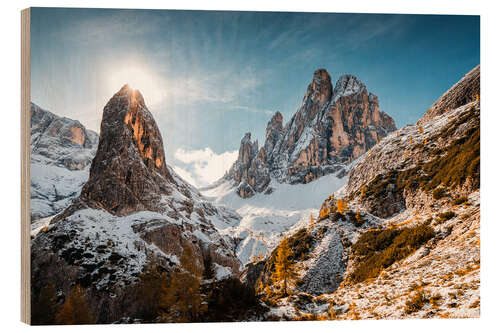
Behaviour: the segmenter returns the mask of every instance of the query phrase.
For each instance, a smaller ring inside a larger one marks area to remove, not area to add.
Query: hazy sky
[[[168,161],[185,178],[196,185],[204,185],[219,177],[235,158],[243,134],[248,131],[263,144],[266,125],[272,114],[279,109],[286,123],[298,108],[315,69],[326,67],[334,83],[341,74],[354,74],[366,84],[368,90],[379,97],[380,108],[393,117],[398,127],[415,122],[436,99],[467,72],[479,63],[479,16],[399,15],[191,11],[73,9],[34,8],[31,15],[31,39],[32,101],[53,113],[79,120],[88,128],[99,131],[103,106],[125,82],[140,90],[162,133]]]

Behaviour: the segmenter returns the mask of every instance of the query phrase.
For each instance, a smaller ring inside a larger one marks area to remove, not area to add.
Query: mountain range
[[[125,85],[104,106],[100,135],[86,129],[77,121],[59,117],[32,104],[31,111],[31,129],[32,303],[38,305],[43,288],[50,282],[55,284],[61,303],[77,285],[82,287],[99,324],[123,321],[140,313],[132,287],[140,283],[146,266],[156,264],[170,275],[181,266],[182,253],[190,252],[198,270],[214,269],[213,277],[201,281],[205,289],[229,278],[237,278],[259,298],[259,311],[254,309],[239,316],[239,320],[341,319],[428,317],[475,317],[479,315],[479,84],[480,70],[477,66],[433,104],[416,124],[397,129],[392,118],[379,109],[378,98],[354,75],[342,75],[333,86],[326,69],[316,70],[298,110],[284,126],[282,113],[275,113],[267,124],[265,141],[262,147],[247,132],[241,141],[238,158],[224,177],[211,186],[197,189],[179,177],[166,162],[162,136],[140,92]],[[285,246],[295,271],[292,292],[283,294],[275,276],[277,261]]]

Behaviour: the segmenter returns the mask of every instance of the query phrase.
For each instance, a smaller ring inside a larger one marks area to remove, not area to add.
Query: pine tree
[[[138,316],[146,322],[153,322],[159,315],[159,305],[162,289],[169,284],[169,279],[164,269],[163,270],[157,260],[151,260],[148,264],[144,266],[143,271],[139,276],[141,281],[137,287],[137,303],[139,311]]]
[[[295,270],[295,267],[292,260],[292,251],[291,253],[289,242],[286,237],[280,244],[277,249],[277,253],[274,264],[275,270],[272,277],[274,283],[278,284],[282,289],[285,296],[288,296],[288,287],[294,283],[294,281],[298,276]]]
[[[337,207],[338,211],[342,214],[344,214],[344,213],[347,208],[347,204],[344,200],[340,199],[338,200],[337,201]]]
[[[79,285],[77,285],[69,297],[65,302],[61,310],[56,317],[56,324],[67,325],[92,324],[95,322],[86,298],[84,292],[83,288]]]
[[[363,198],[366,191],[367,187],[366,185],[363,185],[361,189],[361,198]]]
[[[330,209],[328,207],[324,206],[320,211],[320,218],[322,218],[330,214]]]
[[[198,320],[202,314],[202,299],[200,291],[200,281],[201,273],[194,257],[193,250],[189,247],[185,247],[180,260],[180,267],[176,268],[171,277],[169,284],[163,287],[161,293],[159,303],[161,320],[167,322],[194,322]]]
[[[42,288],[38,297],[37,301],[32,303],[32,307],[31,312],[32,314],[31,321],[33,325],[46,325],[53,324],[54,322],[57,311],[57,296],[56,291],[54,285],[50,282]]]
[[[363,218],[359,212],[360,211],[357,211],[355,217],[355,221],[357,226],[361,226],[362,225],[364,221],[363,222]]]

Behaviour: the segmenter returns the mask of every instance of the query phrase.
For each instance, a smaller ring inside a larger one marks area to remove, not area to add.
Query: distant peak
[[[322,104],[326,102],[330,99],[332,92],[332,87],[331,78],[328,72],[324,69],[318,69],[314,72],[312,81],[308,88],[307,94],[311,96],[315,100]]]
[[[250,142],[251,140],[251,134],[250,132],[246,132],[241,141],[241,144],[243,144],[247,142]]]
[[[313,83],[331,82],[331,78],[329,74],[326,69],[320,68],[315,71],[313,75]]]
[[[355,76],[351,74],[345,74],[340,76],[336,83],[333,93],[335,100],[339,98],[339,97],[351,95],[359,92],[366,88],[362,81]]]
[[[273,115],[272,120],[276,120],[281,122],[283,119],[283,118],[282,114],[278,111]]]

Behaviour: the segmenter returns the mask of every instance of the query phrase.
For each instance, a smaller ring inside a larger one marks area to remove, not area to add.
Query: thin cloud
[[[245,106],[240,105],[232,106],[232,108],[236,110],[241,110],[250,112],[255,113],[264,113],[269,115],[273,115],[274,113],[274,111],[266,109],[262,109]]]

